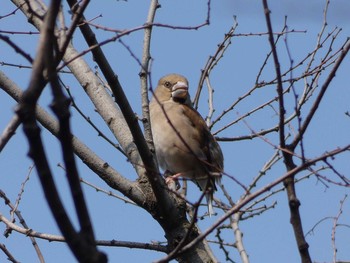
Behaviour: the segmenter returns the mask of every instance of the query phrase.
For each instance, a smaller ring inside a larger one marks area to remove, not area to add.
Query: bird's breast
[[[195,139],[194,133],[195,133],[190,121],[186,117],[184,114],[184,110],[181,106],[174,103],[163,103],[163,110],[159,105],[151,110],[151,124],[154,143],[158,162],[163,170],[168,170],[174,173],[189,171],[194,169],[196,162],[198,165],[198,158],[204,159],[203,153]]]

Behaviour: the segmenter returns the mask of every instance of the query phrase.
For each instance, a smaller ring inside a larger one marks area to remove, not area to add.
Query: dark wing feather
[[[194,129],[198,132],[194,134],[195,139],[199,142],[200,146],[206,157],[206,160],[203,161],[203,165],[205,165],[207,170],[210,172],[219,174],[215,178],[219,179],[220,175],[223,171],[224,167],[223,166],[223,155],[221,149],[219,145],[210,131],[204,120],[198,112],[187,104],[183,104],[184,110],[184,114],[187,116],[191,123],[197,129]],[[212,179],[212,184],[216,190],[214,177]]]

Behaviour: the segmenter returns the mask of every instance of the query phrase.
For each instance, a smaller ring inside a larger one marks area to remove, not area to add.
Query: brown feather
[[[206,195],[208,204],[209,214],[213,213],[212,205],[213,193],[216,189],[215,182],[220,180],[223,169],[223,155],[220,147],[213,136],[201,115],[193,108],[188,91],[188,82],[186,78],[180,75],[172,74],[161,78],[155,91],[154,96],[150,104],[151,124],[158,162],[163,169],[174,174],[179,174],[196,182],[202,191],[207,191]]]

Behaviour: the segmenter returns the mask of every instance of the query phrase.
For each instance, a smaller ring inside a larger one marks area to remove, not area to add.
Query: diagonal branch
[[[4,199],[6,205],[8,205],[11,209],[11,213],[13,213],[18,217],[19,221],[23,226],[24,228],[29,229],[29,228],[26,222],[22,216],[21,212],[18,209],[17,211],[16,205],[13,205],[10,200],[2,190],[0,190],[0,196],[3,200]],[[40,263],[45,263],[45,261],[40,249],[37,243],[35,238],[32,236],[31,235],[30,240],[38,256]],[[5,223],[8,229],[6,231],[7,233],[4,233],[5,237],[7,237],[9,228],[11,232],[12,229],[5,221],[1,220],[2,221]],[[9,223],[14,224],[14,218],[12,218],[12,221],[6,219]],[[1,218],[1,214],[0,216]]]
[[[348,38],[347,42],[341,52],[332,69],[327,78],[323,84],[317,97],[314,103],[311,108],[309,113],[306,117],[299,131],[294,140],[290,145],[290,149],[295,149],[298,144],[304,135],[320,104],[329,86],[341,64],[348,53],[350,49],[350,41]]]
[[[99,114],[103,119],[119,142],[133,164],[135,169],[138,174],[144,174],[144,166],[140,164],[140,157],[132,138],[126,122],[121,112],[113,103],[111,96],[105,90],[99,79],[95,75],[87,63],[79,56],[77,50],[70,44],[67,49],[63,58],[64,62],[70,61],[68,67],[89,97],[96,108]],[[127,192],[127,196],[143,207],[146,203],[144,202],[145,196],[133,185],[130,192],[125,188],[131,185],[129,181],[122,177],[107,164],[92,152],[82,143],[83,147],[77,147],[76,150],[80,152],[82,160],[85,163],[113,188],[119,190],[124,194]],[[25,14],[29,22],[35,26],[40,31],[43,25],[41,17],[45,14],[41,6],[42,2],[37,1],[19,0],[12,0],[15,5]],[[32,15],[35,9],[36,14]],[[121,182],[126,182],[122,186]]]
[[[14,115],[8,124],[5,128],[3,132],[0,137],[0,152],[2,151],[8,142],[16,132],[16,131],[20,124],[20,119],[19,121],[18,115]]]
[[[139,205],[143,203],[145,198],[144,195],[137,186],[136,183],[131,182],[123,177],[82,142],[77,137],[73,135],[72,140],[75,154],[95,173],[101,177],[110,187],[119,191]],[[36,106],[36,117],[42,126],[44,127],[55,136],[58,137],[59,131],[59,125],[55,118],[42,108],[40,106]],[[19,101],[20,97],[22,97],[22,90],[2,72],[0,70],[0,87],[11,96],[14,100]]]
[[[238,202],[211,226],[205,231],[181,249],[180,253],[184,253],[189,250],[197,243],[204,239],[218,227],[222,224],[230,217],[235,213],[239,212],[244,206],[251,202],[264,193],[271,190],[274,187],[285,181],[288,177],[293,177],[297,174],[318,162],[328,158],[332,158],[337,155],[350,150],[350,145],[346,145],[345,147],[335,149],[335,150],[326,153],[319,157],[313,159],[307,160],[299,166],[296,167],[287,172],[282,176],[276,180],[270,183],[258,190],[246,196]]]

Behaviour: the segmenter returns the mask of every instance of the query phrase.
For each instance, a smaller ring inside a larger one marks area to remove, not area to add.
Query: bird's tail
[[[206,198],[207,202],[208,210],[209,217],[214,214],[213,205],[212,206],[213,198],[213,191],[210,191],[210,192],[206,194]]]
[[[204,180],[204,179],[196,181],[201,190],[206,192],[205,195],[207,203],[208,208],[208,212],[209,216],[214,215],[213,202],[213,194],[216,190],[215,182],[216,181],[211,178],[208,179]]]

